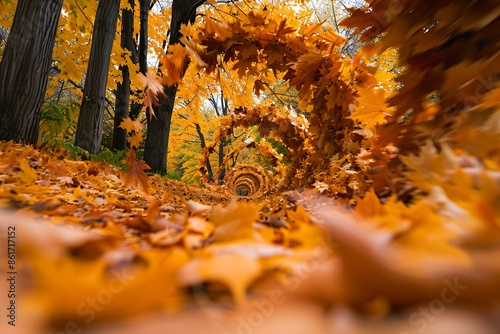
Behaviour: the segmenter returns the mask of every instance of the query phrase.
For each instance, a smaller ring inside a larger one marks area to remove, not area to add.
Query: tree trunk
[[[78,121],[75,140],[75,145],[80,147],[92,154],[97,154],[99,150],[102,138],[102,134],[104,107],[107,80],[112,46],[115,34],[120,2],[119,0],[102,0],[98,2],[98,7],[95,20],[90,57],[84,87],[83,98]]]
[[[122,82],[117,84],[116,103],[114,122],[114,127],[112,148],[114,151],[123,150],[127,147],[126,142],[127,131],[119,127],[124,118],[127,118],[129,114],[130,88],[130,71],[127,65],[121,65],[120,69],[122,73]],[[122,10],[121,48],[122,48],[131,52],[131,57],[133,62],[136,63],[136,59],[134,59],[134,53],[135,45],[133,37],[134,21],[134,0],[128,0],[132,10]]]
[[[200,141],[202,152],[205,147],[206,147],[206,143],[204,135],[199,124],[198,123],[194,123],[197,133],[200,139]],[[212,182],[213,178],[213,173],[210,161],[208,158],[206,162],[207,174],[208,182]]]
[[[148,38],[148,22],[151,0],[140,0],[140,29],[139,52],[139,65],[141,73],[146,74],[148,70],[147,58]]]
[[[156,118],[147,117],[147,122],[148,126],[144,155],[144,159],[146,162],[155,173],[166,173],[166,166],[168,146],[169,133],[171,122],[172,111],[174,106],[174,102],[177,89],[177,86],[163,88],[169,98],[160,98],[160,106],[155,107],[155,112]]]
[[[219,169],[221,165],[222,166],[223,161],[225,156],[224,151],[225,143],[225,139],[223,138],[222,137],[219,143],[218,157]],[[222,185],[223,181],[224,178],[226,173],[226,169],[224,167],[220,172],[217,179],[218,183],[218,184]]]
[[[226,99],[222,90],[221,89],[220,100],[220,106],[216,96],[212,94],[210,96],[209,101],[214,108],[216,115],[219,117],[227,116],[228,112],[228,104]],[[224,151],[225,145],[226,147],[227,142],[225,138],[221,138],[219,143],[218,154],[218,160],[219,168],[221,167],[225,156]],[[218,184],[222,184],[226,173],[226,168],[222,169],[217,177]]]
[[[144,75],[148,72],[147,55],[148,43],[148,22],[151,0],[140,0],[140,32],[138,57],[140,73]],[[137,119],[138,116],[143,107],[143,103],[133,103],[131,107],[130,114],[130,118],[133,120]],[[140,94],[141,92],[140,90],[139,92],[135,92],[135,94]]]
[[[0,140],[12,140],[25,143],[36,144],[38,139],[38,128],[42,106],[46,89],[54,44],[57,25],[62,6],[62,0],[19,0],[17,6],[13,24],[7,42],[0,65]]]
[[[163,88],[167,98],[160,98],[160,106],[155,108],[155,112],[156,118],[148,117],[148,128],[144,156],[145,161],[149,165],[153,172],[160,173],[166,173],[169,134],[172,114],[177,90],[177,86]],[[179,42],[181,24],[190,22],[194,22],[196,15],[196,8],[206,1],[203,0],[174,0],[172,4],[172,17],[170,27],[170,33],[169,46]]]

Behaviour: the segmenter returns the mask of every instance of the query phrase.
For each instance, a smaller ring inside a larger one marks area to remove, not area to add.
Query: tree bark
[[[148,72],[147,53],[148,45],[148,24],[149,12],[151,4],[151,0],[140,0],[140,25],[139,40],[138,57],[140,73],[144,75]],[[137,119],[138,116],[143,107],[143,103],[133,103],[131,107],[130,114],[130,118],[133,120]],[[141,92],[140,90],[139,92],[134,92],[139,95]]]
[[[148,38],[148,22],[151,0],[140,0],[140,28],[139,51],[139,65],[141,73],[146,74],[148,70],[147,58]]]
[[[148,127],[144,154],[144,158],[146,162],[155,173],[166,173],[167,169],[167,159],[169,135],[172,114],[177,90],[177,86],[169,87],[167,86],[163,88],[167,98],[160,97],[160,106],[154,108],[156,118],[148,117]],[[181,35],[180,30],[181,24],[195,21],[197,7],[204,3],[204,0],[174,0],[172,4],[172,17],[170,27],[170,31],[169,46],[178,43]]]
[[[98,4],[94,27],[89,63],[85,81],[83,98],[76,130],[75,145],[84,149],[93,154],[97,154],[99,150],[102,138],[102,134],[104,107],[107,80],[112,46],[115,34],[120,2],[119,0],[100,0]]]
[[[211,94],[209,100],[213,107],[217,116],[220,117],[227,116],[228,112],[228,105],[227,100],[224,96],[223,92],[221,89],[220,100],[220,106],[215,95]],[[218,160],[219,168],[221,167],[225,156],[224,149],[227,144],[226,138],[221,138],[218,149]],[[225,176],[226,172],[225,168],[220,171],[217,180],[218,184],[222,184]]]
[[[206,147],[206,143],[204,135],[199,124],[198,123],[194,123],[197,133],[200,139],[200,141],[202,152],[205,147]],[[207,174],[208,182],[212,182],[213,178],[213,173],[210,161],[208,158],[206,162]]]
[[[57,25],[62,6],[62,0],[19,0],[17,6],[13,24],[7,42],[0,65],[0,140],[12,140],[25,143],[36,144],[38,139],[38,127],[51,63]]]
[[[130,87],[130,71],[127,65],[121,65],[120,69],[122,73],[122,82],[117,84],[116,103],[114,122],[113,140],[112,147],[113,151],[123,150],[127,147],[126,143],[127,131],[119,127],[124,118],[129,117]],[[131,52],[131,59],[135,64],[134,53],[135,45],[133,37],[134,21],[134,0],[128,0],[132,10],[122,10],[121,46],[123,49]]]
[[[223,161],[225,156],[224,151],[225,144],[225,140],[226,139],[222,138],[219,143],[218,157],[219,169],[221,165],[222,166]],[[221,170],[218,176],[217,182],[221,185],[223,184],[223,180],[225,176],[226,172],[226,170],[225,168]]]

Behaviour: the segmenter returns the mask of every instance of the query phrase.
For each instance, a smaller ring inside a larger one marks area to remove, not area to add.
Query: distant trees
[[[36,144],[38,137],[38,128],[44,96],[46,89],[51,62],[57,25],[62,6],[62,0],[18,0],[14,21],[5,48],[0,66],[0,140],[13,140],[26,143]]]

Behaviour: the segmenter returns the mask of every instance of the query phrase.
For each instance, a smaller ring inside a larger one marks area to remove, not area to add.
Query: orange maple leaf
[[[127,141],[129,142],[130,146],[134,148],[138,148],[143,138],[142,132],[137,132],[139,133],[136,133],[127,137]]]
[[[179,43],[169,46],[169,53],[165,54],[162,60],[162,64],[160,68],[163,74],[162,83],[166,86],[173,86],[181,81],[186,71],[187,65],[187,50]]]
[[[149,177],[145,174],[144,170],[151,169],[144,160],[136,161],[136,155],[135,150],[128,150],[126,158],[126,163],[129,168],[125,181],[125,183],[128,187],[128,185],[140,184],[145,193],[148,193],[149,189]]]
[[[142,73],[138,74],[139,79],[144,86],[145,86],[145,90],[144,94],[145,94],[143,103],[147,106],[149,111],[150,115],[155,116],[153,108],[153,104],[158,106],[159,104],[158,95],[165,97],[164,88],[162,84],[148,72],[145,77]]]
[[[155,94],[163,94],[163,87],[159,81],[155,78],[148,72],[145,77],[142,73],[138,74],[139,79],[144,86],[149,88]]]

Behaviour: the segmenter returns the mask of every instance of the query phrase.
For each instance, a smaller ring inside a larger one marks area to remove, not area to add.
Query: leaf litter
[[[220,192],[215,193],[156,176],[151,176],[149,193],[126,183],[126,173],[111,165],[89,161],[72,161],[59,154],[10,143],[1,143],[0,158],[1,185],[0,192],[2,235],[6,235],[7,226],[16,226],[20,299],[20,313],[33,321],[19,325],[22,333],[36,333],[51,330],[81,329],[90,333],[134,333],[161,329],[176,332],[238,332],[267,333],[286,330],[291,333],[345,333],[416,332],[425,326],[427,333],[491,333],[498,324],[498,302],[500,298],[500,236],[498,224],[471,224],[461,228],[446,216],[463,215],[443,193],[436,192],[443,204],[433,209],[423,201],[409,207],[391,199],[382,205],[373,193],[359,199],[355,210],[324,196],[321,189],[289,192],[284,198],[262,198],[258,201],[249,201]],[[7,272],[6,249],[2,249],[1,271]],[[483,221],[493,219],[483,214]]]

